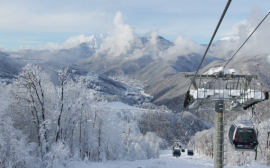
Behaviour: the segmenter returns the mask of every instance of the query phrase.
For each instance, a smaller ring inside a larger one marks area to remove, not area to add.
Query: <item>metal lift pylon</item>
[[[190,90],[186,93],[184,103],[184,107],[189,106],[190,109],[198,109],[202,105],[208,100],[215,101],[215,127],[214,150],[214,162],[215,168],[222,168],[225,166],[224,159],[225,159],[224,152],[224,132],[225,124],[224,122],[225,104],[226,101],[231,101],[229,110],[239,110],[243,109],[245,110],[255,104],[268,99],[268,92],[262,92],[262,86],[258,83],[256,83],[257,77],[256,75],[239,75],[238,71],[233,69],[223,69],[222,67],[209,69],[209,71],[202,75],[197,75],[195,79],[193,75],[188,74],[184,77],[190,78],[194,88],[194,90]]]

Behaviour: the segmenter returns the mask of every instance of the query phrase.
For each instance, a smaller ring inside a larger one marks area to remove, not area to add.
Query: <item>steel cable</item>
[[[191,87],[192,83],[195,79],[199,70],[206,55],[209,49],[216,34],[223,19],[227,11],[227,9],[228,9],[231,2],[231,0],[228,0],[227,4],[218,23],[218,25],[217,25],[215,30],[210,41],[206,50],[203,57],[197,70],[189,87],[188,90],[189,91]]]
[[[224,65],[223,69],[225,69],[226,65],[230,62],[239,51],[249,39],[258,28],[267,17],[270,13],[270,10],[268,13],[258,25],[254,30],[245,41],[241,46],[232,57],[231,59],[227,61],[228,62]]]

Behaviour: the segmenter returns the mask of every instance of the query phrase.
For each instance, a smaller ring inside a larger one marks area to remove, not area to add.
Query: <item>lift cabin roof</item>
[[[239,124],[234,124],[239,128],[248,128],[246,129],[250,128],[254,128],[254,125],[250,123],[237,123]]]

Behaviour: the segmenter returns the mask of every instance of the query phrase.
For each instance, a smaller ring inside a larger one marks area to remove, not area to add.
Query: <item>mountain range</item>
[[[58,83],[57,75],[55,70],[66,67],[69,67],[71,73],[82,75],[87,75],[90,71],[105,76],[128,76],[143,81],[146,85],[145,91],[154,97],[152,102],[158,105],[165,105],[175,112],[183,111],[182,103],[183,95],[187,89],[190,81],[184,77],[185,73],[190,73],[196,71],[201,61],[202,57],[207,45],[201,45],[193,43],[186,44],[183,38],[175,42],[171,42],[160,36],[142,36],[144,37],[135,36],[125,41],[118,41],[110,37],[99,35],[93,35],[89,41],[72,48],[52,51],[48,50],[25,50],[7,53],[3,52],[0,53],[0,79],[5,80],[12,79],[26,63],[32,63],[40,66],[51,75],[54,82]],[[260,82],[269,89],[270,84],[268,80],[269,76],[268,55],[256,55],[258,56],[244,58],[242,57],[233,59],[228,66],[228,68],[237,68],[242,74],[250,73],[254,73],[258,74]],[[235,51],[238,38],[233,37],[219,40],[212,44],[209,53],[204,60],[200,72],[201,73],[212,67],[216,67],[224,64],[231,56]]]

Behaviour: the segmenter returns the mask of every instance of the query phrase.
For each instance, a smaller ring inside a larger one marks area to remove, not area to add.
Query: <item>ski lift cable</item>
[[[241,46],[231,58],[231,59],[227,61],[228,62],[224,65],[223,69],[225,69],[226,65],[230,62],[239,51],[249,39],[258,28],[260,26],[270,13],[270,10],[265,17],[263,19],[254,30],[245,41]]]
[[[191,124],[191,127],[193,125],[195,120],[193,120]],[[185,137],[186,136],[189,131],[186,131],[185,133]],[[205,134],[206,135],[209,131],[210,133],[210,131],[212,128]],[[213,101],[209,102],[206,103],[212,103]],[[203,137],[203,136],[202,135],[202,137]],[[201,137],[200,136],[200,138],[201,138]]]
[[[199,138],[198,137],[199,141],[203,140],[201,138],[205,136],[211,131],[212,131],[214,127],[213,127],[210,129],[204,134]]]
[[[228,0],[227,4],[218,23],[218,25],[217,25],[215,30],[210,41],[206,50],[203,57],[197,70],[194,76],[192,81],[194,81],[200,68],[205,57],[209,49],[216,34],[223,19],[232,0]],[[190,90],[192,83],[191,81],[190,87],[189,85],[188,91]]]
[[[185,132],[185,135],[188,135],[186,134],[190,131],[189,130]],[[191,124],[191,126],[192,126],[195,120],[193,120]]]

